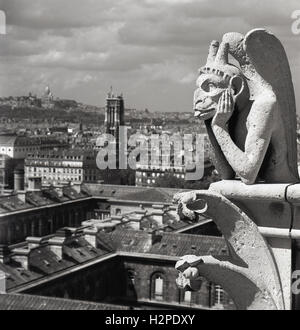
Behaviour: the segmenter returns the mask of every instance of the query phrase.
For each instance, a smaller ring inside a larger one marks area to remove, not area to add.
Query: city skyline
[[[295,87],[297,104],[300,104],[300,75],[299,40],[300,36],[292,33],[292,13],[297,9],[298,1],[292,0],[287,3],[280,0],[259,2],[230,0],[223,3],[213,1],[175,0],[166,0],[158,1],[148,0],[84,1],[50,1],[40,0],[28,4],[28,1],[0,0],[0,7],[7,14],[7,36],[0,35],[1,44],[0,51],[1,61],[0,96],[24,95],[31,91],[38,94],[42,93],[46,85],[50,85],[53,94],[61,98],[69,98],[92,105],[103,106],[109,88],[112,84],[115,90],[126,94],[126,106],[154,111],[192,111],[192,99],[198,68],[204,64],[207,56],[207,44],[213,39],[221,39],[223,31],[236,31],[245,33],[255,27],[264,27],[272,31],[282,42],[289,58]]]

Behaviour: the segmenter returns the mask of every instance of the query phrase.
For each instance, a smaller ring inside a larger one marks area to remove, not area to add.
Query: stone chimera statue
[[[215,40],[211,44],[206,65],[200,69],[194,100],[195,116],[205,121],[209,137],[214,150],[215,166],[223,180],[231,180],[237,177],[246,185],[252,185],[256,183],[271,183],[292,184],[299,181],[297,164],[296,115],[295,97],[290,69],[285,50],[280,42],[274,35],[263,29],[254,29],[245,36],[239,33],[227,33],[220,44]],[[210,189],[209,191],[195,191],[176,195],[173,201],[178,204],[179,216],[195,220],[197,213],[202,213],[212,218],[222,233],[227,243],[229,252],[229,256],[183,256],[176,266],[179,273],[177,282],[181,287],[198,290],[201,285],[201,275],[221,285],[231,296],[239,309],[284,309],[285,305],[280,277],[274,256],[267,242],[254,222],[245,211],[221,194]],[[233,181],[225,181],[230,185]]]
[[[297,166],[296,123],[296,112],[294,92],[290,70],[286,54],[280,42],[275,36],[263,29],[251,30],[246,36],[236,33],[225,34],[221,44],[215,41],[211,44],[206,65],[201,69],[194,98],[195,116],[205,121],[208,132],[215,154],[215,165],[223,179],[232,179],[237,175],[245,184],[252,184],[257,181],[262,181],[270,183],[293,183],[299,181]],[[229,54],[233,56],[237,65],[231,64],[229,60]]]

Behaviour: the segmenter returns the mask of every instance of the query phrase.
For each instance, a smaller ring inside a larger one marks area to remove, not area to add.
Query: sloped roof
[[[83,237],[79,236],[64,245],[64,258],[60,261],[50,249],[48,245],[41,246],[32,250],[31,251],[29,256],[30,260],[30,270],[26,270],[13,260],[6,264],[0,263],[0,270],[8,275],[6,283],[8,289],[20,286],[56,273],[81,264],[87,261],[95,259],[110,253],[107,250],[99,248],[96,249],[89,245]]]
[[[29,203],[25,203],[20,200],[16,195],[13,195],[9,196],[0,196],[0,214],[2,213],[6,213],[20,210],[25,209],[32,207]]]
[[[126,310],[130,308],[117,305],[104,304],[82,301],[66,299],[47,297],[19,294],[0,294],[0,310]]]
[[[17,137],[16,135],[12,135],[8,134],[9,135],[0,135],[0,146],[5,146],[10,147],[8,146],[13,147],[15,144],[15,140],[16,142]]]
[[[67,186],[62,188],[63,192],[62,194],[59,194],[55,188],[50,188],[39,191],[31,192],[26,192],[26,203],[19,199],[17,195],[4,196],[0,196],[0,214],[29,209],[29,208],[38,207],[69,201],[75,200],[88,197],[86,190],[79,193],[71,187]]]
[[[110,242],[110,246],[116,251],[164,255],[169,256],[176,256],[180,257],[184,255],[192,254],[199,255],[212,255],[210,254],[219,255],[228,254],[228,250],[224,238],[220,237],[196,235],[171,233],[165,232],[159,233],[152,243],[152,235],[147,232],[143,231],[117,229],[110,233],[98,233],[98,240],[101,241],[104,237],[105,240]]]
[[[31,250],[28,257],[29,269],[24,269],[19,262],[15,261],[13,257],[6,263],[0,263],[0,271],[6,274],[6,287],[10,292],[15,289],[35,282],[39,280],[44,280],[53,275],[67,271],[92,261],[101,262],[101,257],[104,260],[117,256],[114,252],[121,252],[130,255],[130,253],[139,254],[138,258],[143,258],[143,254],[158,256],[162,259],[165,257],[179,257],[190,254],[197,255],[227,255],[228,251],[225,240],[221,237],[167,233],[150,233],[143,231],[117,229],[109,233],[101,232],[97,233],[97,248],[95,248],[88,243],[80,231],[67,239],[63,246],[63,258],[60,260],[51,250],[46,240],[38,247]]]
[[[110,233],[103,234],[101,232],[97,235],[99,240],[102,240],[103,235],[105,235],[107,241],[109,239],[111,243],[111,246],[113,246],[115,251],[133,252],[142,253],[147,253],[149,250],[149,236],[148,232],[131,230],[118,229]]]
[[[164,203],[171,204],[173,197],[176,193],[185,191],[187,191],[183,189],[169,188],[162,188],[127,186],[118,185],[94,184],[84,184],[84,186],[89,192],[89,193],[95,197],[101,197],[109,199],[127,200],[128,201],[143,202]]]
[[[163,233],[161,240],[153,245],[149,251],[151,254],[155,254],[172,256],[176,256],[180,257],[184,255],[196,255],[200,256],[209,255],[224,255],[228,254],[227,247],[225,241],[222,237],[218,237],[195,235],[181,234],[167,233]]]
[[[172,192],[171,194],[161,188],[151,188],[149,189],[145,189],[141,191],[134,192],[127,194],[122,195],[118,197],[119,200],[123,200],[138,201],[144,202],[165,203],[172,203],[173,196]]]

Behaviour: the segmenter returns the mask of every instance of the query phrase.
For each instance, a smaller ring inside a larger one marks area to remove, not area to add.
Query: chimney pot
[[[30,264],[30,260],[29,262],[30,256],[30,251],[29,249],[19,248],[15,248],[17,249],[13,249],[12,253],[13,251],[12,259],[17,262],[21,264],[22,268],[26,269],[24,270],[29,270]]]
[[[95,248],[97,248],[97,236],[98,230],[94,227],[90,228],[88,228],[83,230],[85,240],[92,246]]]
[[[63,258],[63,247],[66,239],[63,237],[53,237],[55,238],[51,238],[48,242],[50,250],[56,255],[59,260],[62,260]]]
[[[14,172],[14,189],[15,191],[19,191],[24,190],[24,169],[15,169]]]
[[[79,195],[81,192],[81,184],[74,183],[71,187],[73,188],[71,189],[74,189]]]
[[[29,250],[39,247],[42,244],[43,238],[39,237],[27,237],[26,240],[27,241]]]
[[[152,245],[157,244],[155,243],[161,242],[163,236],[163,232],[159,230],[150,230],[149,233],[151,236],[151,241]]]
[[[20,190],[18,192],[17,190],[17,195],[18,199],[22,201],[24,204],[26,201],[26,191]]]
[[[55,190],[58,196],[59,197],[63,197],[63,188],[61,187],[55,187]]]
[[[31,177],[29,178],[28,179],[28,186],[27,191],[32,191],[32,192],[36,191],[40,191],[42,187],[42,181],[41,177]]]

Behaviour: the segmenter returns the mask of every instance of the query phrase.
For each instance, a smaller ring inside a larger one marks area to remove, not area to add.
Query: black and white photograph
[[[273,310],[300,310],[300,0],[0,0],[0,311],[19,310],[97,311],[101,316],[100,327],[184,326],[191,327],[199,322],[204,311]]]

